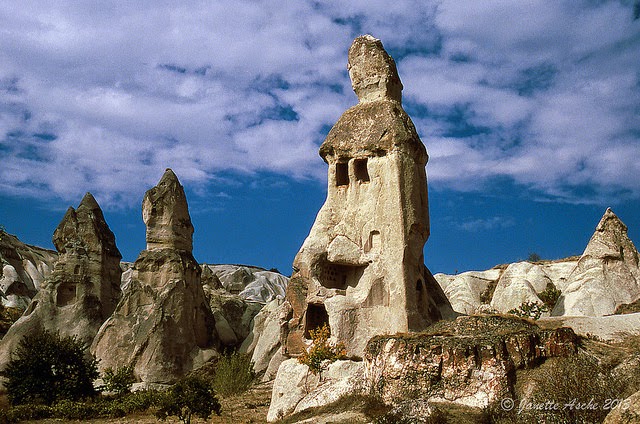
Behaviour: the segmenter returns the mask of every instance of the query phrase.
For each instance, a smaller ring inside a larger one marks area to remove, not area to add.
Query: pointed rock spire
[[[162,248],[173,248],[192,252],[192,237],[194,230],[190,217],[185,193],[183,188],[174,172],[168,167],[157,185],[145,193],[142,206],[143,219],[147,228],[146,232],[147,250]]]
[[[615,215],[611,209],[607,209],[599,223],[576,267],[568,277],[565,289],[551,315],[598,316],[613,314],[619,305],[631,303],[640,298],[640,275],[638,251],[627,235],[627,226]]]

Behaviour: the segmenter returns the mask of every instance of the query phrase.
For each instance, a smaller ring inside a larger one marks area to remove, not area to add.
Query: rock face
[[[307,238],[294,260],[294,273],[291,278],[286,297],[291,313],[283,332],[283,346],[287,355],[301,354],[309,341],[309,331],[326,323],[330,326],[332,337],[345,343],[348,354],[362,354],[367,341],[375,334],[419,330],[453,312],[446,298],[424,266],[423,247],[429,235],[429,221],[426,171],[427,153],[400,101],[402,88],[393,59],[384,50],[380,41],[368,35],[356,38],[349,51],[349,71],[359,103],[345,112],[329,133],[319,152],[328,165],[328,195]]]
[[[380,336],[373,338],[367,346],[364,359],[366,387],[390,406],[407,399],[417,402],[432,401],[452,402],[462,405],[483,408],[505,397],[513,398],[516,369],[534,366],[545,358],[572,355],[577,351],[577,336],[567,327],[553,330],[543,330],[528,321],[500,316],[471,316],[458,318],[455,322],[439,322],[425,332],[412,335]]]
[[[287,415],[330,404],[336,401],[342,396],[363,393],[363,362],[340,360],[329,365],[327,370],[322,373],[322,380],[317,376],[310,373],[307,366],[299,363],[296,359],[288,359],[280,366],[274,383],[269,411],[267,417],[267,422],[273,422]]]
[[[269,271],[260,268],[238,265],[203,265],[203,272],[211,273],[210,279],[213,281],[218,280],[220,287],[225,289],[227,293],[236,294],[245,301],[266,304],[277,298],[283,299],[285,295],[289,279],[277,272]],[[205,283],[205,278],[203,274],[203,283]]]
[[[69,208],[53,235],[53,241],[59,253],[59,257],[49,278],[45,280],[39,292],[34,298],[22,317],[10,328],[0,345],[0,363],[6,363],[10,352],[17,345],[24,335],[41,328],[51,331],[57,331],[66,336],[76,336],[87,344],[91,342],[101,325],[112,313],[119,298],[121,271],[119,263],[122,256],[116,246],[114,236],[105,221],[101,209],[91,194],[87,192],[77,209]]]
[[[23,243],[16,237],[0,229],[0,292],[2,305],[8,307],[26,309],[33,298],[42,285],[45,279],[49,277],[58,256],[56,252]]]
[[[136,377],[144,383],[171,383],[215,354],[216,339],[213,320],[200,281],[201,269],[192,255],[192,236],[193,230],[184,191],[173,171],[167,169],[157,186],[149,190],[145,195],[142,208],[144,221],[147,227],[147,249],[141,252],[134,265],[130,282],[111,318],[103,324],[90,349],[100,360],[100,369],[133,365]]]
[[[638,252],[627,234],[627,228],[622,221],[608,208],[597,227],[577,265],[568,278],[562,294],[551,315],[586,316],[600,316],[613,314],[619,305],[631,303],[640,298],[640,273]]]

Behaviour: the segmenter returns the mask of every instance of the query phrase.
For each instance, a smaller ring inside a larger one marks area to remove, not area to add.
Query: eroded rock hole
[[[307,305],[305,321],[305,326],[304,337],[311,340],[311,336],[310,332],[322,327],[325,323],[329,329],[329,317],[324,304],[315,303],[311,303]]]

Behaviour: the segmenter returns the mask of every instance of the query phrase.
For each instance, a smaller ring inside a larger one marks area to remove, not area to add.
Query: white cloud
[[[458,190],[479,190],[494,177],[506,177],[543,195],[572,201],[589,186],[593,196],[640,196],[637,185],[640,129],[640,20],[632,21],[632,6],[618,2],[538,1],[534,2],[370,1],[309,3],[305,2],[205,1],[136,3],[102,2],[99,7],[66,1],[57,2],[8,0],[0,5],[0,147],[4,165],[0,170],[0,192],[29,196],[47,196],[75,200],[88,189],[110,204],[137,204],[144,190],[154,183],[164,168],[174,167],[182,181],[201,191],[222,172],[273,172],[295,178],[324,178],[325,169],[316,152],[326,130],[355,99],[346,74],[346,52],[353,37],[367,31],[378,37],[396,58],[405,88],[404,97],[430,153],[429,178],[432,183]]]

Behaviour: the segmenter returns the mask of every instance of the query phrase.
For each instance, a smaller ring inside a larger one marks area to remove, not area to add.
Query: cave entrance
[[[307,305],[307,309],[305,319],[304,337],[307,339],[312,339],[310,332],[322,327],[325,323],[329,329],[329,319],[328,314],[324,305],[320,303],[311,303]]]

